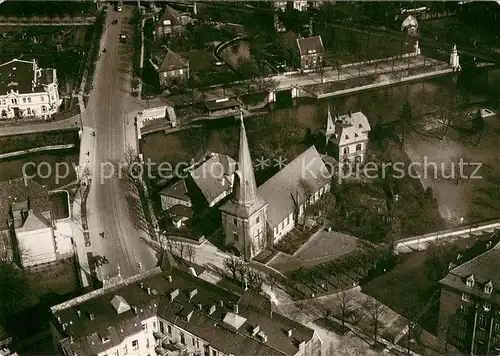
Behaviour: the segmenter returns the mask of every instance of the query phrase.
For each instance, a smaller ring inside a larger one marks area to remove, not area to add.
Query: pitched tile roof
[[[171,7],[167,5],[164,10],[163,14],[162,15],[157,22],[158,27],[159,26],[163,26],[164,25],[164,21],[170,21],[170,26],[177,26],[182,25],[181,18],[181,14],[177,11]]]
[[[218,197],[225,192],[230,192],[232,185],[232,176],[236,168],[236,162],[230,157],[224,154],[212,153],[209,158],[200,165],[190,172],[190,176],[201,191],[204,197],[210,205]]]
[[[330,137],[330,140],[337,145],[346,145],[361,141],[368,140],[368,134],[371,129],[368,119],[362,112],[357,112],[338,116],[334,121],[335,129],[335,134]]]
[[[16,231],[34,231],[46,228],[51,226],[48,222],[49,220],[44,216],[40,214],[36,214],[32,209],[30,209],[26,218],[21,228],[16,228]]]
[[[184,205],[177,204],[168,209],[167,211],[171,216],[172,217],[181,217],[192,218],[193,214],[193,212],[192,208],[184,206]]]
[[[263,184],[258,188],[259,194],[265,198],[268,204],[267,217],[270,228],[274,228],[288,216],[295,212],[296,204],[295,199],[298,192],[301,205],[303,203],[307,195],[305,191],[306,186],[313,192],[317,191],[331,180],[330,174],[321,157],[313,145]]]
[[[0,182],[0,231],[7,230],[9,225],[8,222],[12,219],[10,211],[12,203],[19,201],[29,201],[29,208],[33,210],[34,214],[41,220],[49,224],[50,220],[41,213],[50,212],[50,203],[48,195],[48,191],[46,187],[40,185],[35,181],[31,179],[26,179],[26,183],[23,178],[18,178],[13,180]]]
[[[447,276],[440,281],[441,284],[463,292],[475,295],[484,299],[490,299],[500,303],[500,272],[498,274],[500,262],[500,243],[498,243],[489,250],[450,270]],[[491,281],[494,291],[490,294],[484,293],[484,285]],[[469,288],[466,284],[466,279],[473,274],[474,282],[474,286]]]
[[[184,59],[178,54],[168,49],[166,54],[161,63],[159,67],[159,72],[170,71],[175,70],[184,69],[188,67],[188,61]]]
[[[188,194],[187,188],[185,183],[184,180],[179,180],[173,184],[166,187],[160,191],[160,195],[161,195],[174,198],[188,202],[190,201]]]
[[[272,356],[293,355],[297,353],[301,342],[309,342],[315,335],[313,330],[269,310],[259,312],[243,304],[238,306],[238,315],[246,319],[243,325],[237,330],[222,322],[228,313],[234,313],[234,306],[242,297],[173,267],[169,275],[157,268],[141,275],[135,276],[108,290],[97,290],[52,308],[54,324],[66,339],[61,341],[61,345],[69,354],[76,352],[80,355],[92,356],[118,345],[125,338],[143,330],[140,322],[155,315],[183,329],[208,343],[225,354],[244,356]],[[118,314],[110,303],[115,295],[120,295],[133,309]],[[251,334],[256,325],[268,338],[265,342]],[[102,343],[101,333],[106,333],[110,340],[106,343]],[[179,293],[172,302],[169,294],[176,289]],[[195,289],[199,292],[190,298],[189,293]],[[287,330],[293,330],[293,337],[287,337]],[[209,315],[209,310],[215,305],[213,313]],[[92,321],[88,316],[91,312],[94,316]],[[69,337],[70,331],[73,338],[73,343]],[[186,314],[191,314],[191,318],[186,318]],[[148,286],[151,293],[146,292]],[[64,324],[68,326],[63,329]]]
[[[301,38],[297,39],[297,44],[299,49],[300,55],[305,55],[315,53],[323,53],[324,49],[322,41],[321,36],[312,36],[314,37]]]

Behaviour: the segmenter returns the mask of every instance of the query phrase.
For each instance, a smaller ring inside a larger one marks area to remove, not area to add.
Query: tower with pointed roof
[[[220,208],[222,216],[222,227],[225,238],[226,245],[234,246],[241,254],[246,259],[251,259],[268,246],[269,243],[266,231],[267,211],[267,204],[262,197],[258,195],[257,187],[242,114],[241,113],[240,118],[239,157],[236,171],[234,174],[233,192],[229,200],[224,204]]]
[[[329,105],[328,107],[328,111],[326,124],[325,129],[326,144],[327,144],[329,139],[335,132],[335,127],[333,119],[331,114],[330,107]]]

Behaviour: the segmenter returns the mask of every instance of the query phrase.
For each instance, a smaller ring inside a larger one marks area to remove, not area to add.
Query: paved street
[[[117,275],[119,265],[122,276],[126,277],[136,274],[140,271],[138,263],[142,263],[142,269],[150,269],[156,265],[157,260],[154,252],[140,240],[139,233],[134,227],[130,216],[125,192],[117,172],[110,178],[101,181],[101,168],[105,162],[122,162],[128,142],[133,143],[133,117],[127,119],[126,113],[130,108],[128,102],[132,101],[131,92],[132,57],[132,25],[129,23],[132,15],[132,7],[124,6],[123,12],[119,13],[109,8],[105,32],[102,39],[102,48],[106,48],[106,52],[101,54],[95,73],[92,93],[86,110],[82,116],[84,125],[95,129],[96,134],[94,147],[81,147],[82,151],[93,151],[95,162],[92,174],[92,184],[87,204],[88,219],[92,245],[91,249],[94,255],[106,256],[110,263],[100,268],[99,273],[101,277]],[[119,33],[128,34],[127,43],[119,43]],[[118,25],[110,23],[115,19],[119,19]],[[104,231],[104,238],[99,234]]]

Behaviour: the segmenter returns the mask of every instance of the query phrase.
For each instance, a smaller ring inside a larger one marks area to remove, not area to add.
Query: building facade
[[[14,59],[6,63],[0,65],[0,119],[29,118],[41,118],[48,119],[59,110],[62,101],[59,97],[57,75],[55,69],[45,69],[39,68],[35,60],[29,61]]]
[[[369,138],[369,133],[371,129],[368,119],[362,112],[349,113],[344,115],[335,115],[335,119],[331,113],[330,108],[328,108],[327,120],[324,127],[319,130],[316,136],[315,143],[319,150],[332,157],[339,163],[344,164],[349,164],[356,163],[361,164],[365,161]]]
[[[471,355],[491,355],[500,354],[500,280],[495,270],[500,258],[500,244],[497,244],[486,252],[450,270],[447,276],[440,281],[441,289],[438,336],[442,342],[446,342]]]
[[[185,30],[186,25],[192,22],[192,19],[187,14],[179,12],[171,7],[166,5],[163,13],[158,19],[156,23],[156,34],[158,37],[171,36],[178,36],[182,34]]]
[[[168,49],[166,54],[163,58],[159,65],[152,63],[154,68],[158,73],[160,86],[164,88],[188,79],[190,74],[190,68],[189,61],[183,58],[178,54]]]
[[[52,315],[50,326],[55,347],[61,355],[72,356],[177,355],[222,356],[320,356],[322,342],[315,331],[276,313],[271,311],[271,303],[267,297],[248,291],[239,296],[196,277],[196,272],[190,273],[174,268],[167,273],[158,268],[124,280],[119,276],[104,287],[51,308]]]
[[[297,45],[300,57],[301,70],[310,70],[322,68],[323,64],[324,49],[322,41],[321,36],[311,36],[313,37],[301,38],[297,38]]]

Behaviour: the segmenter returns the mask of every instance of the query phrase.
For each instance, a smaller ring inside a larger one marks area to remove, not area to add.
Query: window
[[[484,288],[485,293],[490,294],[492,293],[493,289],[492,283],[491,281],[487,283]]]
[[[44,112],[44,114],[47,110],[46,106],[42,106],[42,112]]]
[[[233,218],[233,223],[236,227],[238,224],[237,218]]]
[[[181,75],[185,74],[183,73],[183,69],[180,69],[179,72],[180,76]]]
[[[217,351],[216,350],[212,350],[212,356],[217,356]]]
[[[286,224],[288,225],[289,224],[290,216],[287,216]]]
[[[349,154],[349,147],[345,147],[343,150],[344,155],[345,154]]]
[[[29,104],[30,103],[31,103],[32,100],[31,97],[28,97],[27,99]]]
[[[180,336],[180,340],[181,344],[186,345],[185,340],[184,332],[183,334],[181,331]]]
[[[472,274],[471,276],[467,278],[466,283],[467,286],[469,287],[473,287],[474,285],[474,277]]]
[[[53,101],[54,100],[54,96],[51,96],[51,100]]]
[[[260,222],[260,218],[258,215],[256,218],[256,223],[258,224]]]
[[[26,103],[26,99],[24,96],[22,99],[23,104],[24,103]]]
[[[466,331],[464,330],[459,330],[457,333],[457,338],[463,340],[465,340],[466,336]]]
[[[356,151],[361,151],[362,149],[362,144],[357,144],[356,147]]]
[[[132,340],[132,346],[134,350],[136,350],[140,347],[139,346],[138,340],[134,340],[133,342]]]
[[[469,294],[466,293],[462,293],[462,300],[466,302],[469,302],[470,299]]]
[[[2,103],[1,101],[2,105],[6,105],[6,100],[4,99],[2,99]]]
[[[491,304],[489,303],[485,303],[484,306],[483,305],[485,311],[490,311],[491,309]]]
[[[149,338],[147,338],[146,341],[146,348],[149,348],[150,346]]]
[[[238,233],[237,232],[233,232],[233,237],[234,241],[238,241]]]
[[[164,324],[161,320],[160,323],[160,331],[163,335],[165,333],[164,326]]]
[[[11,103],[13,104],[17,104],[17,99],[13,98],[12,100],[11,98]]]
[[[466,306],[462,305],[460,307],[460,311],[463,315],[467,315],[468,314],[468,310]]]
[[[461,319],[459,323],[460,327],[464,327],[462,328],[466,327],[467,323],[467,321],[465,319]]]
[[[172,335],[172,329],[170,325],[167,325],[167,333],[170,335]]]
[[[147,332],[148,330],[147,323],[143,323],[145,324],[142,324],[143,331]]]
[[[478,324],[480,327],[485,328],[487,323],[487,318],[482,315],[480,315],[478,320]]]
[[[128,349],[126,344],[123,349],[123,355],[127,355],[128,353]]]

